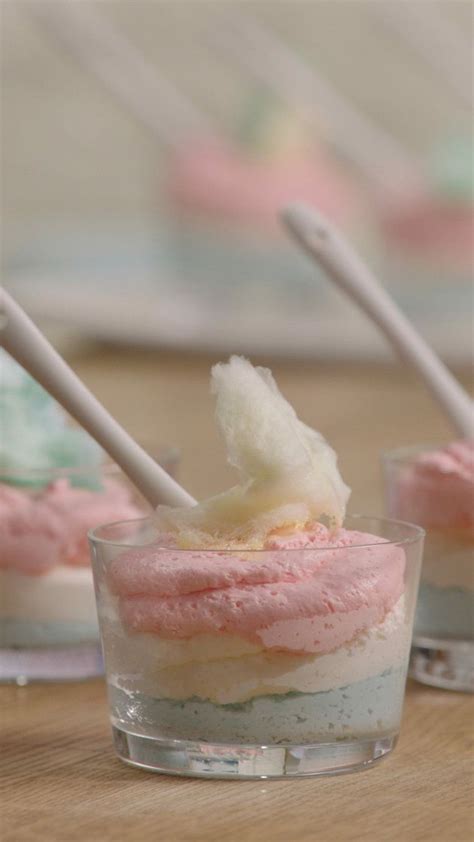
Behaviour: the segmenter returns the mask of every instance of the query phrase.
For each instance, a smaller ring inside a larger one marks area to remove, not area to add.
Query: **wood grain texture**
[[[166,842],[267,842],[361,842],[471,842],[473,829],[472,792],[473,770],[471,761],[473,701],[467,696],[428,689],[411,683],[407,695],[401,740],[393,755],[369,771],[334,778],[265,782],[234,782],[191,780],[154,775],[128,768],[114,757],[108,725],[104,685],[98,680],[81,684],[40,685],[22,688],[8,687],[1,688],[3,792],[3,842],[31,842],[44,839],[53,842],[93,842],[159,840]]]
[[[409,684],[400,742],[393,755],[368,772],[333,778],[266,782],[227,782],[180,779],[144,773],[124,766],[113,756],[103,682],[92,681],[83,683],[0,687],[0,722],[2,733],[2,842],[140,842],[153,839],[162,842],[394,842],[470,842],[474,838],[473,781],[474,704],[470,697]],[[272,366],[282,389],[305,420],[325,433],[339,452],[344,475],[354,489],[355,508],[383,512],[377,459],[381,449],[421,441],[443,440],[450,432],[420,386],[399,368],[276,364]],[[215,435],[207,383],[210,359],[96,349],[71,360],[77,371],[130,431],[154,451],[162,441],[182,446],[181,480],[197,497],[224,488],[233,478],[223,463],[223,450]]]

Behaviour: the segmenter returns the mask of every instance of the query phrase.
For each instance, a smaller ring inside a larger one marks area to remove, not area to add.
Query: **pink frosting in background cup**
[[[403,448],[387,455],[386,464],[388,473],[387,502],[389,515],[403,519],[410,519],[426,528],[440,529],[474,529],[474,441],[457,441],[440,448],[424,447]]]
[[[56,471],[51,470],[51,482],[39,490],[29,490],[4,483],[0,485],[0,541],[2,548],[0,568],[15,571],[22,574],[37,576],[47,573],[58,565],[75,565],[86,567],[90,564],[87,541],[87,531],[102,520],[122,520],[139,516],[146,509],[133,500],[133,493],[124,483],[111,475],[118,471],[106,469],[102,487],[97,491],[75,486],[67,476],[55,478]],[[101,474],[101,469],[91,472],[96,476]],[[64,469],[58,472],[64,474]]]
[[[415,622],[414,643],[411,662],[411,675],[424,683],[448,689],[474,691],[474,441],[465,440],[438,447],[431,446],[403,448],[388,453],[383,457],[388,515],[417,522],[426,529],[425,548],[419,597]]]
[[[150,509],[114,464],[105,463],[84,467],[32,469],[4,468],[1,473],[0,498],[0,680],[75,679],[103,673],[103,669],[87,535],[88,531],[102,521],[138,518]],[[170,450],[161,453],[161,462],[170,472],[175,469],[177,453]]]

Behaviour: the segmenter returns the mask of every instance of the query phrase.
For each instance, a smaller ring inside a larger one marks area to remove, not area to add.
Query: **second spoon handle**
[[[474,431],[474,421],[473,404],[468,395],[443,363],[416,330],[345,239],[319,212],[304,204],[294,204],[282,210],[282,220],[296,240],[312,258],[316,259],[338,286],[354,300],[378,326],[401,356],[416,369],[452,423],[458,434],[464,438],[472,438]]]

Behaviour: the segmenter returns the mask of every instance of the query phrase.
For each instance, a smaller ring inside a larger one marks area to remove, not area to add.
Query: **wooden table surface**
[[[237,782],[191,780],[154,775],[128,768],[113,757],[103,682],[96,680],[82,683],[0,687],[2,742],[2,842],[109,842],[153,840],[164,842],[337,842],[419,842],[471,842],[474,836],[472,743],[474,710],[471,696],[429,689],[409,682],[400,741],[394,755],[367,772],[332,778],[287,781]],[[323,432],[340,454],[341,473],[353,488],[352,511],[383,512],[378,464],[379,450],[403,444],[444,440],[450,430],[416,380],[398,368],[387,366],[315,365],[278,362],[272,366],[281,388],[305,421]],[[70,357],[75,369],[125,426],[153,451],[164,442],[178,445],[182,451],[181,480],[197,498],[221,490],[233,481],[213,425],[213,404],[207,387],[211,359],[95,347]]]

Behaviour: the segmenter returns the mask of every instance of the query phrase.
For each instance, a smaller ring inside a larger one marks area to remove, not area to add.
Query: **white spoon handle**
[[[137,487],[154,508],[159,502],[175,506],[194,505],[194,499],[146,453],[115,420],[89,391],[19,306],[4,290],[0,289],[0,343],[70,414],[97,441]]]
[[[353,299],[378,326],[401,356],[416,369],[449,418],[460,436],[470,438],[474,433],[474,421],[473,404],[468,395],[425,341],[416,331],[389,295],[379,284],[371,272],[344,238],[319,212],[303,204],[294,204],[282,210],[283,222],[296,240],[326,271],[333,281]]]
[[[215,136],[215,130],[208,118],[167,79],[155,65],[147,60],[138,47],[97,8],[97,4],[74,2],[47,2],[29,3],[28,10],[81,64],[85,69],[93,74],[110,93],[114,95],[123,106],[149,129],[160,144],[173,147],[181,146],[188,138]]]

